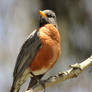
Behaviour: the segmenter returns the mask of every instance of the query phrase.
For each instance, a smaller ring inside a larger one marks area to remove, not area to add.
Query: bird
[[[28,88],[28,89],[33,87],[38,81],[36,80],[41,80],[42,78],[56,63],[57,62],[61,52],[60,34],[58,30],[56,19],[56,15],[54,11],[50,10],[42,10],[44,11],[39,11],[40,18],[39,19],[39,24],[38,28],[33,31],[27,38],[21,47],[18,55],[17,58],[13,74],[13,81],[12,86],[10,92],[19,92],[19,91],[21,87],[25,82],[28,78],[31,78]]]

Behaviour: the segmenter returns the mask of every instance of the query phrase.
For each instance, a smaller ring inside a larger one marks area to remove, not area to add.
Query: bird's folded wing
[[[20,52],[17,59],[14,71],[13,75],[15,79],[17,76],[21,76],[23,72],[24,72],[26,68],[28,68],[32,61],[32,60],[41,46],[41,42],[38,35],[38,31],[36,30],[34,30],[30,35],[27,40],[26,40],[21,48]]]

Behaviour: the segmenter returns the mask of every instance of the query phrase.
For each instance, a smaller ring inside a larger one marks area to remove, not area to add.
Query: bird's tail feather
[[[17,88],[15,87],[15,83],[14,81],[10,90],[10,92],[19,92],[19,89],[21,88]]]

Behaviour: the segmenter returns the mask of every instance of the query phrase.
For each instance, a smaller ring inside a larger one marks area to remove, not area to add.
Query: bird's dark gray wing
[[[13,75],[15,79],[16,78],[18,74],[18,77],[20,75],[21,77],[21,74],[26,70],[24,69],[28,68],[32,60],[36,54],[38,50],[39,50],[41,46],[41,42],[38,35],[38,31],[36,30],[34,30],[30,35],[27,40],[26,40],[21,48],[20,52],[17,59],[14,71]]]

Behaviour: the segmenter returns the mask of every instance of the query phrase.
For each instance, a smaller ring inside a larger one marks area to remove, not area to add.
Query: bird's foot
[[[41,86],[43,87],[44,91],[45,92],[46,92],[45,81],[46,80],[42,80],[38,78],[37,77],[32,71],[31,73],[32,75]]]
[[[46,92],[45,80],[44,82],[44,80],[40,80],[40,78],[38,81],[41,86],[43,87],[44,91],[42,92]]]

